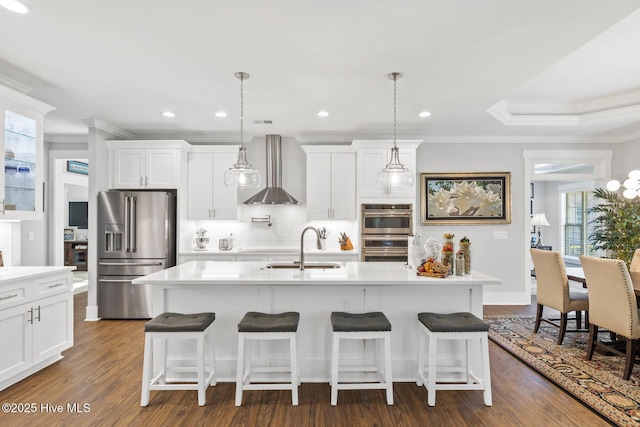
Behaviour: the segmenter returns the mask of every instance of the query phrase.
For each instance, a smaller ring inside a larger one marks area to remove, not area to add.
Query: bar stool
[[[176,313],[162,313],[146,323],[144,327],[145,333],[145,342],[143,368],[141,400],[141,406],[148,406],[150,390],[198,390],[198,406],[206,405],[206,390],[209,385],[216,385],[215,372],[215,358],[213,338],[213,323],[215,319],[215,313],[182,314]],[[197,341],[197,367],[167,367],[166,353],[167,341],[173,339],[185,340],[190,338]],[[168,384],[167,374],[174,372],[197,372],[197,379],[190,383],[184,382]],[[161,340],[160,353],[160,371],[154,378],[154,349],[154,340]],[[205,380],[205,346],[209,354],[208,375]]]
[[[235,406],[241,406],[243,390],[292,390],[292,402],[294,406],[298,405],[298,389],[299,381],[297,364],[296,335],[300,316],[298,312],[288,312],[276,314],[269,314],[257,312],[247,312],[238,325],[238,347],[236,393]],[[245,346],[245,340],[288,340],[290,352],[290,367],[258,367],[251,369],[251,344]],[[291,372],[291,383],[280,382],[276,383],[251,383],[251,371],[256,372]]]
[[[331,363],[331,405],[337,405],[338,390],[375,389],[386,389],[386,398],[388,405],[393,405],[393,388],[391,364],[391,349],[390,342],[391,324],[385,315],[381,312],[359,313],[331,312],[331,320],[333,335],[333,339]],[[345,366],[341,369],[339,365],[339,347],[341,339],[377,340],[377,356],[378,366]],[[377,372],[380,378],[378,382],[339,382],[339,372]]]
[[[428,392],[428,406],[435,406],[436,390],[483,390],[484,403],[488,406],[492,406],[491,384],[488,343],[488,325],[480,319],[468,312],[445,314],[423,312],[418,314],[420,339],[419,346],[417,386],[424,385]],[[437,346],[438,340],[465,340],[466,353],[464,365],[451,367],[437,367]],[[437,383],[437,372],[456,373],[464,373],[466,378],[464,383]],[[480,343],[480,364],[483,374],[479,377],[470,369],[473,355],[471,347],[474,340]],[[427,376],[424,375],[425,353],[425,345],[427,336],[429,343]]]

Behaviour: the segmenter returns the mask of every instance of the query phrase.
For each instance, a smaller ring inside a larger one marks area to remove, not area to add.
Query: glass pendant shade
[[[414,182],[414,175],[412,171],[404,166],[399,160],[398,153],[398,149],[395,145],[392,149],[392,154],[391,161],[386,166],[386,167],[379,171],[377,177],[377,182],[378,186],[393,187],[412,186]]]
[[[239,150],[237,163],[225,171],[224,178],[224,183],[227,186],[245,187],[260,187],[261,179],[260,173],[249,164],[246,159],[246,147],[240,146]]]

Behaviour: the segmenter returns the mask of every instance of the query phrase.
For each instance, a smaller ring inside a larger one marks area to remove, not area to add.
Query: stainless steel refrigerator
[[[101,192],[98,195],[98,313],[100,318],[123,319],[140,319],[151,318],[152,301],[150,285],[135,285],[130,282],[135,278],[176,265],[176,197],[174,193],[166,191],[113,191]]]

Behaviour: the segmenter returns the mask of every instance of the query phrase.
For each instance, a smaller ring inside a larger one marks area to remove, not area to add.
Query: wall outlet
[[[494,240],[504,240],[508,239],[508,235],[507,231],[495,231],[494,230],[493,235]]]
[[[31,231],[30,230],[27,234],[27,238],[29,241],[33,241],[34,239],[34,233]]]

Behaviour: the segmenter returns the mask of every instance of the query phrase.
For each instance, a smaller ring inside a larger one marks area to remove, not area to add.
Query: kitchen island
[[[348,262],[335,269],[308,268],[302,271],[297,269],[267,269],[264,262],[227,262],[194,261],[135,279],[133,283],[152,284],[154,316],[164,312],[194,313],[208,311],[216,313],[215,327],[216,359],[219,381],[234,381],[237,346],[237,323],[247,311],[259,311],[273,313],[288,311],[300,311],[300,322],[298,332],[298,352],[301,380],[305,382],[328,381],[331,340],[330,312],[335,311],[364,312],[369,311],[384,311],[392,325],[393,381],[414,381],[417,356],[417,312],[429,311],[448,313],[467,310],[482,318],[482,300],[483,284],[500,284],[501,280],[476,271],[466,276],[451,276],[443,279],[417,276],[414,270],[406,268],[403,263],[381,262]],[[270,343],[262,343],[254,349],[254,358],[269,358],[266,363],[283,364],[288,356],[286,347],[279,348],[277,343],[268,351],[262,351]],[[369,357],[374,354],[367,346],[355,341],[351,347],[346,345],[342,357],[360,358],[364,353]],[[179,359],[188,354],[195,354],[193,347],[181,342],[179,346],[169,348],[170,359]],[[450,343],[450,347],[442,346],[440,353],[444,359],[455,358],[462,354],[462,348]]]

